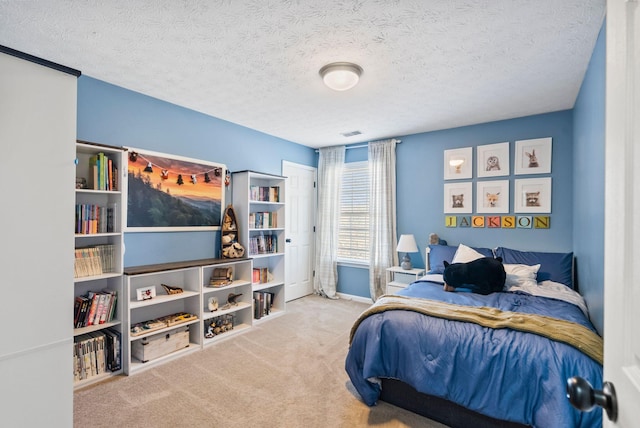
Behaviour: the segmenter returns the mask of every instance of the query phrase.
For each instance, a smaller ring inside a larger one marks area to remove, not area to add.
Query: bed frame
[[[450,401],[434,396],[418,392],[413,387],[399,380],[387,378],[382,378],[382,389],[380,400],[415,413],[446,425],[452,428],[527,428],[527,426],[514,422],[499,420],[473,411]]]

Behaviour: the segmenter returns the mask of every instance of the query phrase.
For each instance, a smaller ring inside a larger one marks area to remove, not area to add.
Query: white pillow
[[[451,263],[467,263],[485,257],[485,256],[475,250],[474,249],[463,244],[459,244],[458,248],[455,254]]]
[[[532,266],[520,264],[503,264],[506,274],[505,287],[518,286],[537,286],[537,273],[540,267],[540,263]]]

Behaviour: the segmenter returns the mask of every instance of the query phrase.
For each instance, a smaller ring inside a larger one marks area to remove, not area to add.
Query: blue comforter
[[[493,329],[466,322],[453,321],[404,310],[392,310],[372,315],[362,321],[354,335],[346,360],[346,370],[354,386],[367,405],[375,405],[380,395],[379,378],[398,379],[414,387],[417,391],[443,398],[493,418],[517,422],[535,427],[602,427],[602,410],[598,408],[590,412],[579,412],[572,407],[566,397],[566,380],[573,376],[580,376],[588,380],[597,390],[602,388],[602,365],[572,346],[534,334],[507,329]],[[463,305],[493,307],[506,311],[540,314],[577,323],[596,331],[578,306],[559,300],[508,292],[485,295],[460,292],[445,292],[439,284],[419,280],[397,294]]]

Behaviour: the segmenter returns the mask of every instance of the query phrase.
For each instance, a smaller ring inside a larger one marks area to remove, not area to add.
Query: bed
[[[566,397],[566,381],[573,376],[582,376],[598,389],[602,387],[602,340],[589,320],[585,302],[573,288],[573,254],[518,251],[506,248],[472,248],[462,244],[458,246],[430,245],[428,274],[395,295],[385,295],[363,312],[351,329],[350,346],[345,363],[346,370],[353,385],[364,402],[371,406],[382,400],[418,413],[453,427],[523,427],[602,427],[602,410],[598,408],[588,412],[581,412],[573,408]],[[487,295],[461,291],[445,292],[442,283],[443,262],[465,262],[485,256],[502,257],[507,277],[504,291]]]

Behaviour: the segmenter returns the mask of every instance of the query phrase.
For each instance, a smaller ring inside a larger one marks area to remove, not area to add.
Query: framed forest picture
[[[143,150],[128,148],[128,169],[127,225],[126,232],[150,232],[204,230],[215,230],[220,229],[225,197],[224,178],[227,166],[222,164]]]

